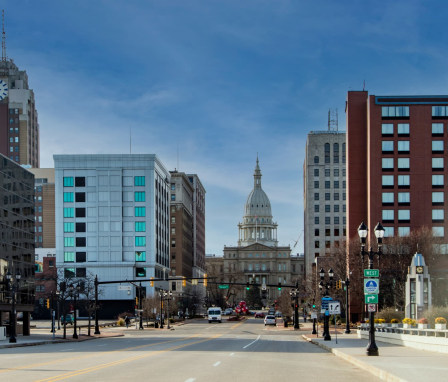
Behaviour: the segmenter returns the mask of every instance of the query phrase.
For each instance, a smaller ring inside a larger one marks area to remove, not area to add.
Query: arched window
[[[333,163],[339,163],[339,145],[338,143],[334,143],[333,146],[333,152],[334,158]]]
[[[330,145],[329,143],[325,143],[325,163],[330,163]]]

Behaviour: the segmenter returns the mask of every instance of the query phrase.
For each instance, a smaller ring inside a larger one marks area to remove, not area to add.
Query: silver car
[[[267,325],[274,325],[275,327],[276,323],[276,319],[274,315],[267,315],[264,319],[264,323],[265,327]]]

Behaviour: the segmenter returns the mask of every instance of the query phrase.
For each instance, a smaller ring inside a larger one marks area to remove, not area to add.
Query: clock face
[[[7,83],[3,80],[0,80],[0,100],[2,100],[6,98],[8,94],[8,87]]]
[[[418,274],[422,274],[423,272],[423,268],[422,266],[418,266],[416,267],[416,271]]]

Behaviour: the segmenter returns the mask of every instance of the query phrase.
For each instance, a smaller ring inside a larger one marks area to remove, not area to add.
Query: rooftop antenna
[[[179,167],[179,144],[177,144],[177,170],[181,169]]]
[[[130,130],[129,132],[130,136],[129,145],[130,154],[132,154],[132,129],[130,126]]]
[[[363,91],[365,91],[365,79],[363,82]]]
[[[338,110],[336,109],[329,109],[328,114],[328,131],[332,131],[337,132],[338,130]]]
[[[7,61],[6,50],[6,38],[5,27],[4,10],[2,10],[2,62],[6,62]]]

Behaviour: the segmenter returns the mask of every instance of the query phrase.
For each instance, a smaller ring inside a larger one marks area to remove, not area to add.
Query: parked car
[[[61,324],[65,324],[64,323],[73,325],[74,323],[74,318],[72,314],[68,314],[65,316],[61,315]]]
[[[265,313],[263,312],[257,312],[256,314],[255,312],[254,318],[263,318],[265,317]]]
[[[267,315],[264,319],[264,323],[265,327],[267,325],[274,325],[275,327],[276,323],[276,319],[274,315]]]
[[[282,318],[282,313],[279,311],[278,310],[275,314],[275,317],[280,318]]]
[[[224,312],[224,315],[232,315],[233,313],[233,309],[231,308],[226,308]]]

